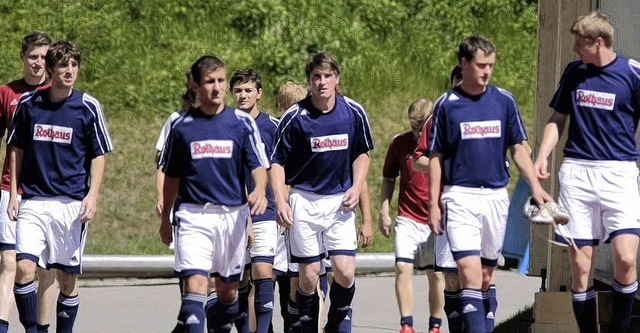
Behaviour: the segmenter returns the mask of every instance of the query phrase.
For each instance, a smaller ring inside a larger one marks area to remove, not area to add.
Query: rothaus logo
[[[348,134],[337,134],[333,135],[318,137],[312,137],[310,140],[311,148],[312,152],[321,152],[332,151],[345,150],[348,148],[349,142]]]
[[[614,94],[588,90],[578,89],[576,92],[576,101],[579,106],[583,106],[607,110],[613,110],[615,102],[616,95]]]
[[[33,139],[35,141],[46,141],[53,142],[70,144],[72,138],[73,132],[73,128],[44,124],[35,124],[34,128]]]
[[[233,151],[233,142],[230,140],[205,140],[203,141],[198,141],[192,142],[190,146],[191,154],[192,159],[213,158],[231,158]]]
[[[463,140],[468,139],[498,138],[501,137],[501,122],[498,120],[492,120],[488,121],[466,122],[460,123],[461,137]]]

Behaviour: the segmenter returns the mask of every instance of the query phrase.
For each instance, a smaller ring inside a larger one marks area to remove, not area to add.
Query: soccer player
[[[307,63],[305,72],[310,88],[310,96],[290,107],[282,117],[277,133],[276,147],[272,158],[271,183],[275,196],[278,222],[290,229],[291,261],[299,263],[299,283],[296,296],[301,324],[302,332],[318,332],[317,302],[313,302],[321,266],[320,261],[327,250],[333,266],[334,278],[330,293],[331,304],[325,329],[329,333],[337,332],[338,326],[347,315],[355,292],[355,256],[357,245],[354,210],[357,206],[368,171],[370,159],[368,152],[374,148],[366,113],[360,104],[338,93],[337,89],[340,79],[340,71],[336,58],[328,53],[317,53]],[[291,192],[287,191],[287,185],[291,186]]]
[[[580,57],[567,65],[550,105],[554,111],[545,127],[535,165],[536,175],[542,179],[550,178],[547,159],[556,145],[563,132],[567,119],[571,117],[564,152],[564,159],[558,175],[560,189],[558,202],[569,212],[570,222],[565,226],[559,226],[555,234],[558,241],[564,241],[562,236],[574,239],[577,249],[568,247],[572,263],[572,288],[573,310],[581,332],[598,332],[595,293],[592,283],[594,247],[602,241],[611,241],[614,264],[612,332],[625,332],[629,329],[630,315],[638,285],[636,269],[640,227],[640,197],[637,184],[638,170],[635,162],[639,156],[634,134],[637,128],[640,98],[640,64],[615,52],[613,48],[614,28],[606,16],[595,11],[577,18],[571,28],[574,39],[574,51]]]
[[[509,179],[506,151],[510,150],[513,160],[523,176],[531,185],[533,197],[540,205],[553,200],[544,190],[535,175],[532,162],[525,144],[528,137],[515,100],[509,92],[489,84],[495,62],[496,52],[495,45],[485,37],[475,35],[464,39],[459,47],[458,58],[463,74],[461,84],[441,96],[436,103],[433,122],[429,135],[430,160],[429,165],[430,187],[429,209],[430,227],[434,233],[439,234],[442,224],[446,227],[451,250],[456,261],[462,289],[460,297],[466,333],[485,332],[485,320],[486,316],[483,293],[488,291],[504,239],[509,203],[506,187]],[[478,168],[478,161],[483,161],[483,168]]]
[[[164,200],[160,233],[163,242],[168,245],[173,239],[172,225],[169,219],[173,204],[179,195],[181,201],[173,217],[178,227],[175,246],[177,257],[175,270],[181,273],[185,281],[185,292],[183,298],[180,317],[184,319],[187,332],[203,332],[205,325],[205,305],[210,274],[215,277],[218,300],[215,305],[214,328],[216,332],[230,332],[233,321],[238,311],[238,285],[242,275],[249,229],[247,225],[250,214],[263,214],[267,205],[266,195],[268,160],[263,148],[258,129],[252,117],[246,113],[223,105],[226,91],[226,65],[216,56],[203,56],[192,65],[191,71],[200,107],[188,111],[174,122],[163,154],[165,178],[163,190]],[[247,195],[245,189],[246,168],[250,169],[255,186],[252,192]]]
[[[408,116],[411,127],[411,131],[397,135],[391,140],[385,159],[381,192],[381,204],[379,212],[379,228],[384,237],[390,237],[392,223],[389,211],[397,177],[400,176],[400,183],[398,203],[398,213],[396,218],[394,243],[396,262],[396,280],[395,284],[396,296],[400,313],[400,333],[415,333],[413,326],[413,287],[412,280],[414,265],[414,257],[422,259],[433,253],[433,247],[430,249],[426,247],[428,239],[432,236],[428,224],[428,174],[412,170],[412,155],[417,146],[421,133],[427,120],[433,112],[433,102],[424,98],[413,101],[408,110]],[[429,286],[429,305],[431,314],[429,320],[429,333],[439,333],[442,323],[444,278],[442,272],[434,272],[432,262],[430,266],[417,268],[426,269]]]
[[[2,133],[9,128],[20,98],[22,94],[33,90],[46,88],[50,86],[45,67],[45,59],[51,40],[45,32],[35,31],[26,35],[22,41],[20,56],[23,64],[24,77],[13,81],[0,87],[0,106]],[[0,203],[0,253],[2,265],[0,269],[0,333],[8,332],[8,320],[14,301],[13,288],[15,280],[16,268],[15,236],[16,222],[11,220],[6,213],[9,200],[10,182],[9,164],[11,147],[7,144],[2,176]],[[38,326],[42,332],[47,332],[49,320],[56,294],[55,273],[40,267],[37,271],[38,275]],[[22,189],[18,188],[18,201],[22,193]]]
[[[57,303],[57,332],[72,332],[79,304],[77,275],[81,273],[82,255],[86,237],[86,223],[95,215],[105,164],[105,154],[113,149],[101,105],[94,97],[73,88],[82,60],[81,52],[72,42],[58,41],[50,46],[46,54],[46,68],[51,78],[51,87],[24,94],[14,116],[8,141],[13,147],[10,156],[11,185],[8,212],[10,219],[17,220],[16,237],[16,258],[18,262],[14,292],[21,323],[27,332],[37,332],[37,298],[34,279],[38,262],[56,270],[60,291]],[[18,202],[18,187],[23,189],[22,201]]]
[[[249,276],[255,286],[254,307],[256,322],[256,333],[267,333],[272,319],[274,298],[273,267],[279,233],[279,227],[276,222],[275,205],[272,190],[267,186],[266,194],[268,202],[267,208],[264,214],[251,216],[255,238],[253,246],[250,250],[251,273],[244,276],[239,288],[245,291],[240,293],[240,297],[247,297],[251,287]],[[259,110],[258,103],[262,95],[262,79],[259,73],[253,69],[246,68],[235,72],[231,77],[230,86],[236,108],[249,114],[256,122],[267,156],[270,156],[275,145],[275,134],[278,123],[278,119]],[[248,311],[248,305],[246,309],[240,309],[240,313],[247,312],[242,321],[242,326],[247,328]],[[247,190],[251,192],[255,186],[249,177],[247,180]],[[242,329],[236,320],[236,327],[240,333]]]

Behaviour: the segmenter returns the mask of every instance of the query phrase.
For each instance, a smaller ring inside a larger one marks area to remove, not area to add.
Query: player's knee
[[[75,294],[77,275],[69,273],[62,271],[58,271],[57,275],[58,285],[59,283],[60,292],[65,295],[71,295]]]
[[[17,262],[16,267],[16,282],[23,284],[35,280],[36,263],[28,259],[22,259]]]
[[[620,254],[615,260],[616,270],[624,272],[627,272],[631,270],[635,270],[636,268],[637,261],[636,254],[629,251],[630,252]]]
[[[0,269],[3,275],[4,274],[8,274],[12,276],[16,275],[17,265],[15,254],[15,252],[11,251],[4,251],[2,252]],[[8,253],[11,252],[13,253]]]

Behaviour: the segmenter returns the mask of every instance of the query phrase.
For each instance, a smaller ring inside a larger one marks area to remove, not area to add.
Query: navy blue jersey
[[[272,162],[282,165],[285,170],[286,184],[299,189],[319,194],[328,195],[344,192],[352,186],[352,164],[358,156],[373,149],[372,137],[366,113],[362,106],[348,97],[337,95],[335,106],[330,112],[324,113],[314,107],[310,96],[291,106],[282,116],[276,135],[277,140],[275,150],[272,156]]]
[[[74,89],[69,97],[63,101],[55,103],[50,101],[48,97],[50,88],[28,93],[23,95],[12,122],[8,143],[23,150],[22,170],[20,176],[20,184],[24,192],[23,197],[28,198],[36,196],[66,196],[76,200],[82,200],[89,191],[89,183],[91,160],[112,150],[113,148],[102,108],[97,99],[85,93]]]
[[[638,157],[638,151],[636,147],[635,135],[640,115],[640,63],[617,54],[614,61],[603,67],[598,67],[586,64],[580,59],[570,62],[564,72],[550,105],[555,111],[570,115],[570,121],[567,140],[564,150],[564,156],[569,157],[590,160],[604,160],[635,161]]]
[[[506,152],[509,147],[527,140],[526,130],[514,98],[508,91],[489,85],[484,93],[476,96],[467,95],[459,86],[442,95],[436,102],[433,121],[429,136],[429,151],[443,154],[442,181],[444,185],[456,185],[470,187],[501,188],[507,185],[509,180],[508,163]]]
[[[178,195],[181,203],[208,204],[235,206],[246,204],[247,200],[245,187],[246,167],[253,170],[261,166],[269,167],[268,160],[263,148],[260,134],[252,117],[245,112],[225,106],[222,112],[214,116],[206,115],[198,109],[191,109],[174,121],[163,153],[164,171],[166,176],[180,179]]]
[[[256,124],[259,130],[265,152],[269,157],[272,153],[275,145],[275,135],[279,120],[261,111],[255,119]],[[273,193],[270,186],[267,186],[266,191],[266,195],[268,202],[267,208],[264,214],[260,215],[252,215],[252,222],[267,221],[275,221],[276,219],[275,201]],[[247,173],[246,184],[248,192],[251,193],[255,187],[253,180],[250,176],[251,170],[247,169],[248,175]]]

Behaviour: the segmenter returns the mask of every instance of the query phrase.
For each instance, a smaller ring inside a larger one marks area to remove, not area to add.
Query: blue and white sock
[[[238,333],[249,333],[249,304],[248,300],[250,292],[252,288],[251,282],[246,286],[238,290],[238,307],[237,316],[234,320],[235,326]]]
[[[400,321],[400,325],[406,324],[407,325],[413,327],[414,323],[413,318],[413,316],[403,316],[405,317],[401,317]]]
[[[254,310],[255,310],[257,333],[268,333],[269,326],[272,320],[274,303],[274,286],[273,281],[269,278],[264,279],[259,279],[254,281],[255,287]]]
[[[184,296],[182,302],[180,317],[184,319],[184,324],[188,333],[203,333],[205,326],[205,319],[204,306],[206,298],[206,295],[186,292]]]
[[[490,284],[488,291],[483,292],[483,299],[485,310],[485,329],[487,333],[493,332],[495,328],[495,315],[497,308],[498,303],[497,298],[496,286],[494,284]]]
[[[287,306],[287,310],[289,315],[291,326],[290,324],[291,329],[291,333],[301,333],[301,326],[299,312],[297,303],[289,298],[288,299]]]
[[[234,319],[237,318],[239,311],[239,299],[237,296],[234,301],[228,304],[223,302],[220,300],[216,303],[214,313],[215,311],[214,324],[214,332],[219,333],[230,333],[233,326]]]
[[[636,281],[628,285],[623,285],[616,281],[615,279],[612,285],[613,289],[613,302],[612,325],[613,331],[618,332],[627,332],[630,325],[630,318],[635,298],[636,292],[638,289],[638,283]]]
[[[38,333],[36,324],[37,320],[37,302],[36,285],[34,281],[32,281],[25,284],[14,283],[14,293],[16,305],[19,313],[19,319],[25,329],[25,333]]]
[[[572,302],[574,314],[581,333],[597,333],[598,331],[596,299],[596,292],[590,287],[586,292],[578,292],[572,291]]]
[[[79,306],[79,295],[72,296],[68,296],[60,293],[57,301],[56,315],[57,313],[56,333],[72,333]]]
[[[485,312],[481,289],[463,288],[460,295],[460,299],[462,308],[462,316],[464,321],[465,333],[485,333]]]
[[[325,331],[328,333],[333,333],[338,332],[338,327],[347,315],[351,305],[355,292],[355,280],[351,286],[346,288],[342,286],[334,281],[330,288],[329,294],[331,303],[329,309],[327,317],[327,322],[325,326]]]
[[[216,291],[213,291],[208,294],[206,303],[205,308],[205,312],[207,323],[207,330],[213,332],[213,325],[215,313],[215,306],[218,300]]]
[[[444,310],[447,317],[448,325],[450,333],[463,333],[463,322],[461,313],[460,296],[460,290],[457,291],[444,291],[444,300],[445,298]]]
[[[298,287],[296,293],[296,297],[298,308],[300,325],[302,332],[313,332],[317,331],[318,325],[319,297],[315,291],[309,294],[303,291]]]

